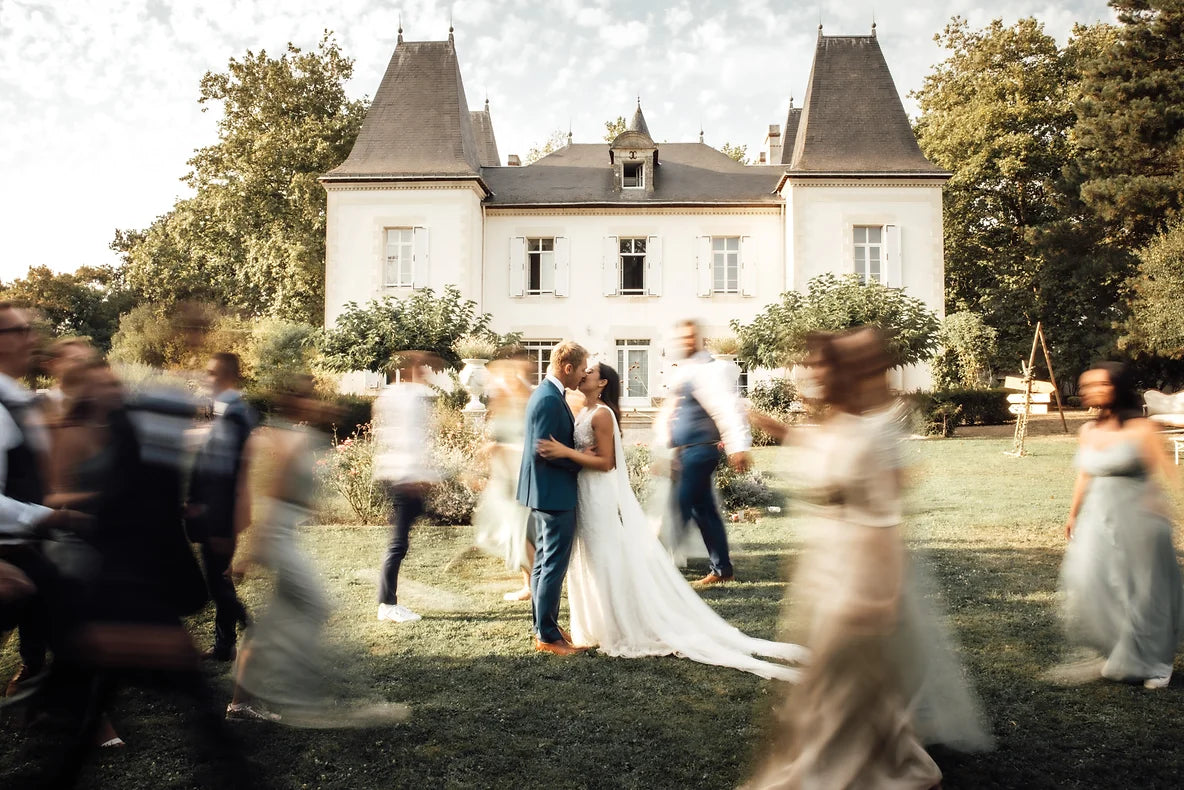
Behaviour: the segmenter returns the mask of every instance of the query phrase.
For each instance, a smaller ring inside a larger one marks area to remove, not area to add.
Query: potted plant
[[[487,363],[496,353],[497,345],[491,338],[481,335],[467,334],[457,339],[453,345],[453,350],[461,359],[464,364],[459,377],[460,383],[471,396],[463,411],[482,413],[486,410],[479,397],[484,393],[488,378]]]

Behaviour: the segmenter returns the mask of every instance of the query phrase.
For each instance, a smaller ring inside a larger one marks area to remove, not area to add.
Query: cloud
[[[606,46],[613,49],[628,49],[640,47],[648,40],[650,31],[648,25],[638,20],[631,20],[622,24],[616,24],[600,29],[601,42]]]
[[[0,231],[6,243],[0,278],[7,281],[38,262],[60,269],[114,260],[107,247],[115,228],[143,227],[169,208],[185,187],[178,182],[194,149],[216,140],[217,109],[203,114],[196,102],[200,78],[250,49],[278,54],[289,41],[312,48],[326,28],[334,30],[345,53],[355,58],[355,74],[348,87],[353,96],[373,95],[391,56],[401,15],[407,41],[444,39],[451,4],[470,107],[479,107],[488,90],[500,152],[520,154],[571,119],[576,141],[601,141],[604,120],[629,113],[640,92],[652,131],[660,140],[693,140],[702,118],[709,143],[730,141],[758,149],[769,123],[782,123],[789,96],[803,97],[817,33],[817,6],[755,1],[739,5],[723,0],[552,0],[400,0],[396,5],[382,0],[288,0],[282,4],[253,0],[101,0],[49,3],[39,0],[0,0],[0,166],[10,186],[0,192]],[[997,16],[1008,22],[1033,14],[1062,42],[1075,22],[1114,18],[1103,0],[1003,0],[988,6],[973,0],[952,0],[943,7],[914,6],[879,17],[879,40],[902,96],[917,88],[933,64],[945,56],[931,39],[956,12],[978,26]],[[886,7],[882,0],[851,0],[824,10],[827,34],[867,33],[873,9]],[[63,210],[63,189],[71,196]]]

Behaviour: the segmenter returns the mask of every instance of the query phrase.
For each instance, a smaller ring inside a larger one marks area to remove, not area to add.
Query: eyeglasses
[[[16,334],[22,337],[28,337],[34,328],[29,324],[20,324],[8,327],[0,328],[0,334]]]

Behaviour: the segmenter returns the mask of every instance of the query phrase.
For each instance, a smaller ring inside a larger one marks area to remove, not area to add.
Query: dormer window
[[[623,180],[622,184],[624,188],[644,188],[644,169],[643,162],[623,162]]]

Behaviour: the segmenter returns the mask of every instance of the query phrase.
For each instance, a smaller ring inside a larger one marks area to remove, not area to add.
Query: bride
[[[620,657],[675,655],[702,663],[736,668],[767,678],[797,680],[799,670],[756,658],[761,655],[793,662],[802,661],[807,653],[802,647],[748,637],[722,619],[687,583],[655,536],[630,486],[618,425],[620,385],[618,373],[606,364],[591,364],[580,387],[586,401],[575,422],[575,450],[549,438],[540,442],[537,450],[544,458],[568,458],[583,466],[578,479],[577,528],[568,579],[573,643],[598,646],[600,653]]]

